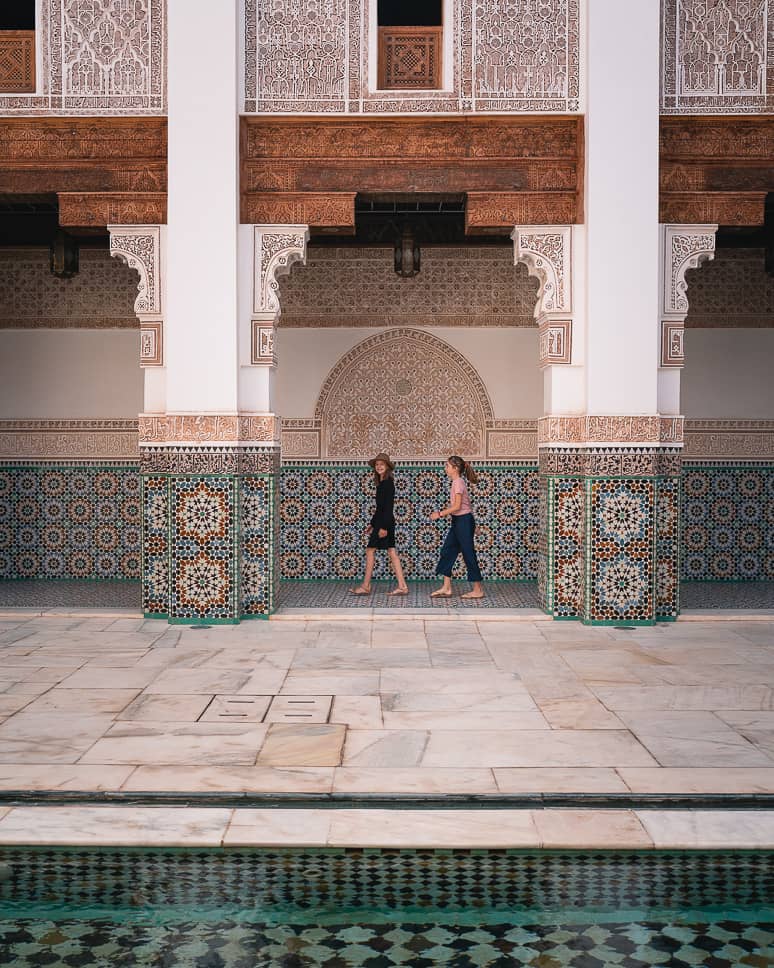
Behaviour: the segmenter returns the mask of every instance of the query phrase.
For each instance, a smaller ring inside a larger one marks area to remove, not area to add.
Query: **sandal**
[[[389,597],[390,596],[399,596],[408,595],[409,591],[408,587],[403,588],[397,588],[387,593]]]
[[[430,598],[448,597],[452,597],[452,591],[446,591],[442,589],[438,589],[430,594]]]
[[[372,594],[372,590],[370,587],[366,588],[362,585],[355,588],[350,589],[350,594],[361,596],[366,595]]]

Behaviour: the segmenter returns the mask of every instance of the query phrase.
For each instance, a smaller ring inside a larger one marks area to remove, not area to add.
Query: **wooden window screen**
[[[35,64],[35,30],[0,30],[0,93],[34,93],[36,89]]]
[[[379,89],[441,89],[442,40],[443,30],[442,26],[426,27],[397,26],[397,27],[379,27]]]

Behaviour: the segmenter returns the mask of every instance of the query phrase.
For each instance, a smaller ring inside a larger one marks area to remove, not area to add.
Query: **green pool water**
[[[25,966],[178,966],[208,968],[391,966],[518,966],[594,968],[612,966],[774,966],[774,852],[595,852],[316,850],[152,850],[20,849],[0,849],[0,965]]]

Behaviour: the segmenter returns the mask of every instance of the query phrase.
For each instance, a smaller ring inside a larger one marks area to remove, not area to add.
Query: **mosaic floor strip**
[[[429,592],[437,586],[431,582],[409,582],[409,596],[391,597],[386,594],[395,586],[389,581],[374,581],[374,595],[359,597],[349,594],[352,583],[337,581],[300,581],[286,580],[281,583],[279,604],[287,608],[341,608],[345,607],[402,609],[459,607],[465,609],[488,608],[539,608],[537,584],[504,582],[487,584],[487,599],[476,601],[463,600],[458,596],[470,587],[464,582],[458,582],[454,599],[440,601],[429,599]],[[141,608],[141,589],[139,581],[123,581],[31,580],[0,582],[0,607],[27,607],[50,608],[74,606],[88,608]],[[681,586],[681,608],[687,609],[774,609],[774,581],[760,582],[684,582]]]

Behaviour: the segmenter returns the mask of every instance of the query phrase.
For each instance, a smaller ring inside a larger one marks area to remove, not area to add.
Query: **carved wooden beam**
[[[297,192],[256,192],[241,194],[241,222],[248,224],[304,224],[316,228],[327,228],[342,234],[353,234],[355,230],[355,193]]]
[[[356,192],[410,194],[416,193],[469,194],[469,230],[509,233],[515,224],[572,223],[582,217],[583,167],[583,117],[468,116],[392,118],[246,117],[241,118],[242,221],[302,222],[314,226],[344,227],[340,212],[344,196],[353,197]]]
[[[31,194],[66,192],[163,192],[166,188],[166,119],[157,117],[137,118],[94,117],[60,118],[0,118],[0,193]]]
[[[135,225],[164,224],[167,220],[167,197],[165,192],[158,193],[59,193],[59,222],[62,226],[81,228],[104,227],[111,225]]]
[[[661,191],[660,222],[665,223],[718,223],[722,225],[758,225],[763,223],[765,194],[774,190],[774,117],[755,116],[747,117],[669,117],[660,118],[660,185]]]

